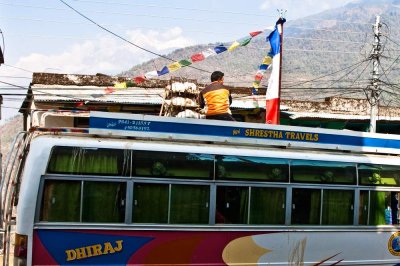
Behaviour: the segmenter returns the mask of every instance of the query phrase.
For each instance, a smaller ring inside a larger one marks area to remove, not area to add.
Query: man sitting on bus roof
[[[220,71],[214,71],[211,75],[211,81],[212,83],[207,86],[200,92],[198,100],[200,107],[205,109],[206,119],[226,120],[231,121],[235,121],[231,114],[231,111],[229,107],[232,102],[232,99],[229,87],[223,85],[224,78],[224,74]]]

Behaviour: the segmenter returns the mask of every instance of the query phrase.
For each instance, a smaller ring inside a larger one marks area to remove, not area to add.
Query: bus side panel
[[[400,232],[368,232],[354,231],[284,232],[267,232],[197,231],[159,231],[69,230],[39,229],[34,232],[33,265],[108,265],[201,265],[263,265],[271,263],[275,265],[340,265],[348,263],[362,265],[394,265],[400,262]]]
[[[223,261],[222,256],[223,250],[232,240],[253,234],[250,232],[207,232],[179,231],[175,232],[159,231],[114,231],[92,230],[44,230],[40,229],[34,231],[33,265],[75,265],[79,264],[102,265],[122,265],[137,264],[144,265],[148,264],[167,265],[194,265],[198,264],[221,265],[226,265]]]

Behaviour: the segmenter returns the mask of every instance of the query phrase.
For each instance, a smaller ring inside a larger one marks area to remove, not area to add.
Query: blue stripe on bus
[[[274,140],[296,142],[320,144],[341,145],[360,147],[388,148],[395,149],[400,149],[400,139],[394,139],[372,138],[362,136],[338,135],[319,132],[279,130],[275,129],[237,127],[200,124],[193,123],[193,124],[173,122],[169,121],[168,122],[145,120],[121,119],[94,117],[90,117],[90,128],[94,129],[111,130],[109,131],[117,130],[131,132],[138,132],[178,134],[187,134],[203,136],[226,137],[237,139],[268,140]],[[276,134],[275,137],[266,135],[261,137],[257,136],[250,136],[246,135],[246,129],[247,133],[252,130],[267,131],[272,131]],[[293,134],[302,134],[302,137],[293,137]],[[310,134],[312,135],[306,136],[303,134]],[[317,141],[315,138],[317,134]],[[276,135],[282,137],[276,137]]]

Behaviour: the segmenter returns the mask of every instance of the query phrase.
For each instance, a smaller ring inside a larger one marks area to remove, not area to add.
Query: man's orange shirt
[[[227,87],[222,84],[217,82],[213,82],[213,83],[207,86],[200,92],[199,99],[199,103],[201,108],[205,107],[207,116],[211,116],[221,114],[232,114],[229,107],[232,102],[230,91]]]

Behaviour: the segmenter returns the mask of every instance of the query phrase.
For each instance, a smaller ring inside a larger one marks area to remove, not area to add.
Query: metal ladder
[[[32,135],[24,131],[18,133],[14,139],[6,160],[1,177],[0,190],[1,194],[0,201],[0,230],[3,234],[3,244],[2,248],[3,254],[3,265],[5,266],[9,265],[9,260],[11,248],[11,227],[16,224],[16,218],[13,214],[13,207],[17,205],[18,201],[18,191],[20,182],[20,178],[23,168],[26,155],[29,149],[29,145]]]

